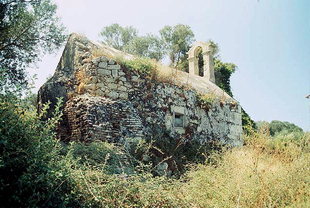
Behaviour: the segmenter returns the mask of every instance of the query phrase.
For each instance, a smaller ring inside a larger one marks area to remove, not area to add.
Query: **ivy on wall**
[[[214,61],[214,66],[215,80],[216,84],[228,94],[233,98],[233,94],[231,89],[230,80],[231,75],[236,71],[237,67],[235,64],[231,63],[225,63],[220,60],[216,57]],[[242,123],[243,129],[246,134],[250,134],[253,129],[257,129],[255,123],[245,111],[242,107]]]

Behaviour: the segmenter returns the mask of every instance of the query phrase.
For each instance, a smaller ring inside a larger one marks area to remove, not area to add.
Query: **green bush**
[[[68,169],[69,164],[66,160],[62,160],[62,156],[60,155],[61,145],[55,138],[54,129],[58,122],[61,116],[59,109],[60,103],[57,105],[54,117],[42,122],[34,110],[30,110],[22,101],[13,96],[1,96],[0,101],[0,122],[1,126],[0,131],[1,138],[0,139],[0,196],[1,206],[8,207],[19,207],[56,206],[60,207],[71,203],[68,197],[69,194],[67,176],[69,174]]]

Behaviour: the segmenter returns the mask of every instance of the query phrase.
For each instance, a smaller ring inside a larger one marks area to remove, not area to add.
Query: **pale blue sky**
[[[186,24],[190,26],[196,35],[196,40],[205,41],[212,39],[220,45],[220,54],[223,61],[235,63],[238,67],[237,71],[232,77],[232,89],[235,97],[254,120],[280,120],[292,122],[309,131],[310,127],[310,100],[304,97],[310,93],[310,0],[190,0],[158,0],[154,1],[138,0],[56,0],[58,7],[58,13],[69,32],[76,32],[81,33],[94,40],[98,40],[98,34],[103,27],[114,23],[118,23],[124,26],[132,25],[139,30],[140,34],[155,33],[165,25]],[[57,54],[45,56],[36,71],[38,78],[36,84],[37,88],[45,82],[47,76],[54,72],[62,51],[60,50]]]

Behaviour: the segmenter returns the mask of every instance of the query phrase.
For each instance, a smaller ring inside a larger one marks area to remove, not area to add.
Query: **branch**
[[[18,35],[14,38],[14,40],[7,44],[1,47],[0,46],[0,51],[4,49],[9,46],[13,45],[17,45],[14,43],[23,36],[21,35],[23,35],[33,26],[31,26],[33,21],[31,21],[25,29]]]

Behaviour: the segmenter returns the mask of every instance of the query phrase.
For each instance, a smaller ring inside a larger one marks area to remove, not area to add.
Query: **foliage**
[[[24,106],[30,102],[25,102],[11,95],[1,96],[0,101],[0,194],[1,206],[8,207],[238,207],[305,207],[310,203],[309,188],[310,137],[309,133],[300,132],[298,138],[277,136],[272,139],[266,131],[262,129],[260,133],[255,133],[245,138],[245,146],[210,153],[209,149],[198,149],[202,145],[193,143],[187,138],[181,138],[177,140],[171,140],[163,134],[151,143],[129,141],[124,147],[114,145],[98,141],[88,144],[78,143],[62,144],[56,139],[53,130],[61,116],[59,103],[53,118],[43,121],[37,116],[34,107]],[[159,162],[163,159],[172,167],[174,163],[178,169],[189,170],[179,179],[152,176],[149,169],[137,171],[137,165],[132,162],[134,158],[141,161],[146,160],[146,156],[157,157]],[[205,164],[193,165],[198,161],[207,159]],[[190,165],[181,167],[182,163]],[[133,163],[136,169],[131,169]]]
[[[137,58],[130,60],[123,59],[119,57],[117,61],[121,63],[120,64],[124,65],[125,67],[129,69],[136,70],[142,73],[149,74],[154,70],[156,69],[156,65],[152,63],[149,59],[145,58]]]
[[[214,63],[215,83],[228,94],[233,98],[233,94],[231,89],[230,80],[231,75],[235,72],[237,67],[235,64],[231,63],[226,63],[222,62],[219,58],[215,58]],[[249,134],[253,132],[256,128],[255,122],[251,119],[251,117],[247,114],[243,108],[241,108],[242,120],[242,124],[243,130],[245,134]],[[218,52],[218,46],[215,45],[216,53]],[[214,43],[212,42],[212,44],[216,44]]]
[[[72,155],[74,159],[78,160],[78,163],[82,165],[87,166],[95,167],[99,169],[108,174],[122,174],[120,173],[132,174],[135,168],[134,165],[135,165],[132,161],[131,155],[125,153],[121,148],[114,145],[110,143],[99,141],[95,141],[88,144],[78,142],[74,142],[69,145],[67,150]]]
[[[269,125],[270,133],[271,136],[273,136],[277,134],[282,133],[286,134],[294,132],[303,132],[303,130],[295,124],[284,121],[280,121],[274,120],[275,121],[271,121]]]
[[[242,117],[242,122],[243,132],[246,134],[252,134],[257,128],[255,123],[251,118],[245,111],[242,107],[241,109]]]
[[[203,143],[185,136],[180,137],[177,139],[172,138],[167,132],[161,132],[158,136],[149,141],[151,144],[148,156],[149,156],[153,164],[153,169],[151,170],[154,175],[160,175],[171,176],[174,178],[179,178],[194,165],[203,163],[212,153],[220,150],[224,147],[219,142],[211,140]],[[164,164],[168,165],[165,170],[161,169],[160,166]],[[191,131],[188,128],[187,131]]]
[[[54,129],[61,117],[60,102],[57,106],[53,117],[46,121],[39,120],[48,109],[47,105],[41,115],[37,116],[35,110],[24,106],[23,101],[13,96],[1,96],[0,109],[1,136],[0,141],[0,194],[1,206],[8,207],[128,207],[183,207],[178,201],[170,199],[174,185],[171,181],[164,178],[153,178],[149,173],[127,175],[125,170],[119,175],[111,173],[118,173],[118,164],[125,161],[123,150],[113,145],[102,142],[95,142],[91,144],[73,143],[68,145],[60,143],[55,137]],[[129,164],[123,164],[124,168]],[[101,168],[108,167],[108,169]]]
[[[27,76],[25,69],[30,64],[36,62],[43,53],[47,52],[51,52],[59,48],[65,39],[64,28],[59,22],[58,18],[56,16],[56,5],[49,0],[44,0],[40,1],[36,0],[23,1],[13,0],[2,0],[0,3],[0,81],[0,87],[7,85],[25,85],[27,82]]]
[[[233,97],[230,84],[230,79],[231,75],[235,72],[236,68],[237,68],[235,64],[229,63],[225,63],[218,59],[216,59],[215,58],[214,63],[215,83],[228,94]]]
[[[295,133],[299,138],[298,134],[299,135],[303,132],[302,128],[301,128],[296,125],[295,124],[284,121],[272,120],[270,123],[265,121],[260,121],[256,122],[256,124],[259,129],[267,126],[269,132],[271,136],[275,136],[279,135],[282,136],[289,135],[293,136]]]
[[[114,48],[119,50],[123,50],[129,43],[131,41],[135,38],[137,37],[137,30],[131,26],[127,27],[123,27],[118,24],[112,24],[112,25],[104,27],[100,34],[101,38],[103,39],[103,43],[104,43]]]
[[[160,38],[154,35],[150,34],[143,36],[138,36],[136,28],[130,27],[123,27],[117,24],[112,24],[112,25],[104,27],[100,35],[104,43],[113,47],[117,49],[125,51],[143,57],[147,57],[152,59],[161,60],[164,56],[168,55],[171,61],[171,65],[178,68],[183,69],[188,64],[187,59],[187,52],[190,46],[194,39],[194,35],[192,31],[189,26],[180,24],[173,26],[166,26],[160,30]]]
[[[213,55],[217,60],[219,57],[219,52],[220,50],[218,44],[213,41],[214,40],[209,40],[208,42],[211,47],[212,49],[213,47]]]
[[[55,207],[61,202],[61,204],[69,203],[66,198],[69,192],[65,183],[68,172],[67,171],[68,163],[62,163],[60,153],[61,147],[59,142],[55,138],[54,128],[57,124],[61,116],[60,107],[60,103],[57,105],[54,117],[44,122],[40,120],[33,109],[24,106],[24,102],[11,95],[12,96],[1,96],[0,103],[0,121],[1,125],[0,134],[0,185],[0,196],[1,206],[8,207],[25,207],[50,206],[51,202]],[[57,189],[59,193],[55,193]]]
[[[190,46],[194,40],[194,34],[189,26],[180,24],[173,26],[166,26],[160,30],[160,34],[162,39],[163,40],[171,62],[171,65],[177,68],[182,62],[186,62],[187,60],[187,53],[190,47]]]
[[[163,42],[157,37],[153,35],[149,34],[149,35],[138,37],[135,38],[131,41],[124,47],[124,51],[137,55],[144,57],[146,57],[157,60],[158,61],[162,59],[165,53],[163,46]]]

